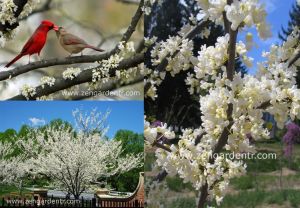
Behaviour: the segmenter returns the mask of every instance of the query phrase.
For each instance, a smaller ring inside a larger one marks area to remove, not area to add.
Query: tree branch
[[[160,182],[164,180],[168,174],[166,171],[167,170],[162,170],[153,180],[152,182],[156,182],[154,181]]]
[[[202,137],[206,134],[204,131],[203,133],[197,136],[195,140],[195,145],[198,145],[201,141]]]
[[[157,141],[155,141],[152,145],[162,149],[168,152],[171,152],[171,149],[168,147],[162,144]]]
[[[128,4],[139,4],[140,0],[118,0],[116,1]]]
[[[234,30],[231,29],[231,24],[228,20],[225,15],[224,21],[224,25],[229,29],[229,33],[230,39],[229,37],[228,56],[228,61],[226,69],[227,78],[231,81],[233,81],[233,79],[235,71],[235,63],[236,47],[236,43],[238,31],[238,29],[234,31]],[[234,123],[232,116],[233,110],[233,104],[229,102],[227,112],[227,118],[229,122],[229,126],[225,127],[214,149],[213,154],[219,153],[227,143],[231,128]],[[200,192],[201,194],[198,203],[198,208],[203,208],[208,196],[208,186],[207,181],[201,188]],[[214,162],[214,157],[210,157],[209,161],[212,165]],[[232,0],[227,0],[227,4],[230,5],[232,2]]]
[[[90,82],[92,82],[92,77],[94,68],[93,68],[81,72],[78,76],[71,80],[66,80],[62,78],[59,78],[55,80],[54,86],[51,87],[47,85],[43,87],[41,86],[36,87],[36,94],[32,97],[29,98],[29,100],[34,100],[42,96],[46,96],[61,90],[63,90],[79,84]],[[143,62],[144,58],[144,54],[138,54],[133,57],[121,61],[118,67],[113,69],[110,69],[109,74],[111,76],[115,76],[115,72],[118,70],[128,69],[137,65]],[[24,100],[28,99],[21,94],[18,95],[7,100]]]
[[[58,58],[40,61],[35,62],[15,68],[9,71],[1,72],[0,73],[0,81],[6,80],[31,71],[37,69],[42,68],[59,65],[63,65],[81,63],[91,63],[109,58],[110,55],[112,55],[111,52],[110,52],[98,55],[77,56],[62,58]]]
[[[300,57],[300,52],[299,50],[298,54],[296,54],[294,58],[292,58],[289,62],[288,67],[291,67]]]
[[[140,0],[140,3],[137,10],[135,14],[132,18],[131,22],[125,33],[123,35],[120,41],[121,42],[125,42],[125,44],[129,40],[136,29],[137,25],[143,14],[143,10],[142,9],[144,5],[144,0]],[[112,52],[114,53],[119,51],[118,44],[113,50]]]

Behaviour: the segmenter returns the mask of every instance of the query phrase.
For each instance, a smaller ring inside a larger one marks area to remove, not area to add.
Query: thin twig
[[[141,18],[143,14],[143,9],[142,9],[144,5],[144,0],[140,0],[140,3],[137,10],[135,14],[132,18],[131,22],[125,33],[123,35],[120,41],[120,42],[124,42],[124,43],[128,42],[132,35],[136,29],[137,25]],[[112,52],[114,53],[119,51],[118,44],[113,50]]]
[[[128,4],[139,4],[140,2],[140,0],[116,0],[116,1]]]

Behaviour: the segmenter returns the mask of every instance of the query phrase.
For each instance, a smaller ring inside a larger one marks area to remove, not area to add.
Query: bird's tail
[[[23,56],[23,54],[20,54],[18,55],[4,67],[8,68],[9,67]]]
[[[105,51],[104,50],[90,45],[86,45],[86,48],[88,48],[101,52]]]

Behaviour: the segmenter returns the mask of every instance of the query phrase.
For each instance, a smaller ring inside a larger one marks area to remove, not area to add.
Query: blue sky
[[[285,29],[286,28],[289,18],[289,11],[291,10],[292,6],[296,1],[297,0],[260,0],[260,2],[264,3],[266,7],[267,15],[267,20],[270,25],[271,23],[273,37],[268,39],[264,41],[260,40],[257,36],[253,38],[255,42],[258,46],[258,48],[254,48],[247,54],[256,60],[253,62],[261,61],[265,60],[261,57],[262,52],[265,51],[269,51],[270,46],[273,44],[281,43],[281,41],[278,37],[278,34],[281,29],[282,25]],[[248,70],[250,74],[255,74],[256,70],[256,64],[254,64],[252,68]],[[241,33],[239,36],[239,40],[244,40],[244,34],[246,33]],[[252,29],[249,30],[254,34],[256,33],[256,30]]]
[[[85,112],[97,108],[99,111],[104,112],[109,108],[111,112],[107,122],[110,127],[107,136],[112,138],[119,129],[124,129],[131,130],[138,133],[143,133],[143,123],[144,109],[142,101],[62,101],[40,102],[28,102],[12,101],[10,102],[0,102],[0,113],[1,117],[0,124],[0,131],[4,131],[9,128],[19,130],[22,125],[27,124],[32,126],[33,124],[42,125],[54,119],[59,118],[74,124],[72,115],[72,111],[77,108],[81,109]]]

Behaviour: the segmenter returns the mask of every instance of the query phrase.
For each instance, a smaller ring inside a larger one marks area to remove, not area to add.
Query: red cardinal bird
[[[9,67],[10,66],[22,57],[26,55],[29,55],[29,61],[31,55],[37,53],[39,56],[40,54],[40,53],[45,44],[47,38],[47,34],[50,30],[54,29],[57,30],[58,28],[55,24],[50,21],[46,20],[45,20],[43,21],[42,21],[38,28],[35,31],[31,37],[27,42],[20,53],[20,54],[15,57],[12,61],[8,63],[5,67]]]

